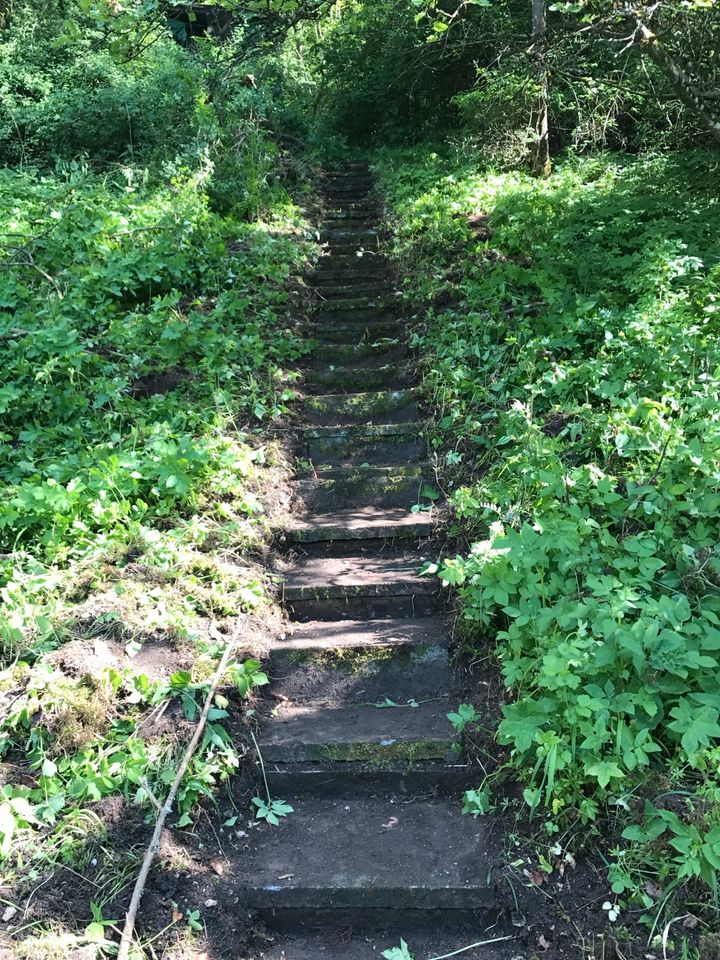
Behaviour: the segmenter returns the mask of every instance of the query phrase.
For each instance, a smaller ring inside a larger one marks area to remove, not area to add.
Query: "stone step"
[[[324,191],[323,198],[326,206],[344,206],[352,204],[362,205],[370,203],[374,201],[376,197],[372,190],[364,186],[360,187],[334,186]]]
[[[364,597],[418,595],[437,594],[439,587],[438,582],[434,577],[421,575],[417,572],[422,560],[414,554],[389,552],[378,555],[371,553],[339,558],[314,557],[298,563],[287,575],[284,582],[284,596],[287,601],[306,599],[327,599],[360,596]]]
[[[388,291],[386,287],[382,292],[372,295],[364,295],[341,297],[334,298],[331,307],[332,316],[343,314],[349,314],[366,316],[368,312],[372,314],[380,314],[389,310],[397,309],[402,303],[401,295],[393,291]],[[325,312],[324,304],[320,304],[314,312],[316,318]]]
[[[361,184],[374,185],[376,181],[370,170],[366,167],[365,169],[327,171],[323,174],[320,185],[320,190],[325,190],[329,185],[344,184],[352,185]]]
[[[314,277],[327,278],[331,281],[333,277],[342,275],[352,279],[364,276],[372,276],[383,275],[389,272],[389,263],[386,257],[381,254],[369,252],[360,256],[333,255],[325,254],[318,259],[310,276]]]
[[[418,415],[416,400],[418,392],[415,388],[396,391],[376,391],[372,392],[322,395],[307,397],[305,403],[305,414],[307,422],[314,425],[396,423],[417,421]]]
[[[378,425],[355,429],[351,427],[339,428],[315,428],[305,431],[308,457],[314,464],[316,470],[323,470],[326,466],[345,467],[358,467],[364,464],[372,466],[391,466],[397,464],[418,463],[425,460],[427,453],[427,441],[422,435],[422,425],[418,423]]]
[[[336,205],[334,209],[326,207],[323,213],[320,228],[322,229],[345,225],[366,225],[377,222],[378,216],[378,209],[368,204],[348,203],[350,204]]]
[[[362,176],[335,176],[324,179],[321,185],[321,192],[323,196],[339,191],[363,193],[362,192],[368,193],[373,190],[375,186],[375,182],[372,176],[366,174]]]
[[[377,219],[382,215],[383,209],[381,204],[374,198],[369,197],[359,201],[350,201],[338,203],[325,203],[323,212],[342,213],[373,214]]]
[[[349,240],[336,240],[332,242],[325,242],[324,248],[329,256],[348,257],[356,257],[359,259],[374,255],[379,255],[380,250],[380,246],[379,242],[370,244]]]
[[[304,371],[304,387],[318,394],[345,394],[350,393],[359,386],[366,390],[378,389],[399,390],[405,389],[408,383],[408,375],[405,365],[398,363],[390,363],[372,367],[333,366],[325,364],[323,369],[308,370]]]
[[[345,315],[342,322],[336,322],[308,323],[303,326],[303,331],[308,338],[315,340],[319,343],[332,344],[358,345],[364,342],[375,343],[379,341],[396,340],[404,333],[401,321],[394,319],[384,319],[371,316],[367,318],[353,318]]]
[[[315,472],[310,464],[306,461],[298,461],[295,468],[297,480],[306,481],[351,481],[367,478],[407,479],[420,481],[432,472],[424,462],[410,463],[399,463],[391,465],[372,465],[364,463],[356,466],[334,466],[328,475]]]
[[[267,765],[266,770],[272,794],[282,797],[313,794],[325,796],[349,791],[378,793],[384,791],[407,796],[449,794],[460,796],[465,789],[477,786],[477,768],[456,758],[453,763],[443,760],[417,760],[410,764],[406,760],[388,761],[379,769],[377,764],[364,761],[346,761],[340,764],[333,761],[307,761],[302,763],[278,762]]]
[[[350,635],[339,647],[316,643],[312,646],[302,646],[296,642],[275,643],[272,648],[270,667],[273,696],[297,706],[301,705],[334,707],[365,704],[364,709],[391,711],[417,710],[423,702],[439,697],[448,697],[452,688],[453,676],[449,661],[447,636],[439,643],[428,641],[401,642],[400,638],[383,643],[352,645],[358,636]]]
[[[468,946],[486,943],[503,937],[504,928],[494,923],[489,930],[487,922],[477,922],[457,928],[457,921],[454,912],[448,922],[443,924],[441,916],[435,915],[420,927],[399,923],[389,930],[385,924],[381,930],[354,931],[349,935],[347,930],[330,930],[320,934],[291,935],[287,934],[276,936],[271,943],[263,948],[259,960],[380,960],[385,952],[398,948],[401,939],[405,940],[412,955],[419,960],[437,957],[456,957],[460,960],[520,960],[533,954],[521,953],[519,944],[512,939],[467,950]],[[508,935],[513,938],[520,934],[516,929],[511,929]]]
[[[401,618],[438,612],[442,607],[444,598],[434,577],[419,575],[417,571],[422,562],[421,556],[388,550],[381,552],[369,547],[364,552],[362,541],[351,555],[327,556],[308,556],[297,564],[286,576],[284,583],[284,601],[295,619],[307,622],[312,620],[371,619]]]
[[[360,470],[343,478],[297,480],[294,487],[295,496],[304,512],[313,513],[342,510],[351,506],[355,509],[372,506],[377,509],[400,508],[406,511],[419,502],[424,480],[421,472],[414,475],[370,474],[366,471]]]
[[[359,278],[342,283],[326,283],[319,285],[315,284],[315,288],[322,303],[330,300],[343,299],[354,295],[366,297],[384,297],[390,289],[387,280],[382,276],[363,279]]]
[[[285,533],[289,539],[305,544],[335,541],[417,539],[430,537],[434,531],[434,525],[429,513],[410,513],[407,508],[379,508],[372,506],[355,506],[347,509],[323,513],[311,513],[306,517],[295,521],[293,526],[286,528]]]
[[[418,799],[408,803],[396,802],[394,796],[351,796],[335,798],[309,797],[293,798],[294,812],[277,826],[253,830],[244,871],[248,879],[243,898],[248,906],[274,925],[299,929],[377,923],[402,918],[411,930],[438,911],[452,924],[491,907],[495,898],[489,878],[495,853],[489,848],[488,829],[483,820],[463,816],[457,799]]]
[[[349,309],[342,305],[336,310],[336,303],[341,301],[332,301],[315,308],[311,314],[312,320],[317,327],[332,328],[349,324],[382,323],[394,322],[400,326],[404,321],[401,315],[401,302],[390,302],[379,306],[371,305]]]
[[[368,335],[363,342],[343,343],[338,344],[317,342],[310,357],[304,361],[309,369],[327,368],[330,363],[356,370],[374,362],[383,366],[391,362],[396,362],[407,355],[407,349],[400,339],[400,331],[396,331],[391,337],[370,338]],[[368,334],[373,333],[367,329]]]
[[[335,243],[342,242],[365,243],[370,246],[377,246],[379,236],[376,228],[363,225],[357,225],[337,226],[333,225],[320,230],[320,238],[321,242]]]
[[[273,651],[321,651],[394,649],[398,647],[412,647],[447,644],[451,625],[446,617],[439,616],[414,619],[394,620],[372,620],[328,622],[324,621],[301,624],[292,624],[284,639],[273,644]]]
[[[300,763],[320,761],[340,762],[359,761],[370,763],[381,769],[387,762],[452,761],[456,754],[453,747],[456,742],[454,732],[446,714],[456,706],[453,699],[447,696],[420,703],[415,707],[408,705],[384,708],[362,703],[328,706],[321,703],[282,705],[263,721],[259,743],[263,759],[269,763]]]

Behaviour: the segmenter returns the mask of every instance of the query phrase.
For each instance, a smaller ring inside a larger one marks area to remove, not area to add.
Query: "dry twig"
[[[158,815],[152,837],[143,861],[133,892],[122,933],[117,960],[128,960],[138,910],[152,863],[159,848],[166,819],[172,809],[176,795],[189,764],[196,750],[206,723],[215,693],[227,668],[230,657],[237,643],[238,630],[230,639],[214,676],[198,723],[184,754],[165,803]]]

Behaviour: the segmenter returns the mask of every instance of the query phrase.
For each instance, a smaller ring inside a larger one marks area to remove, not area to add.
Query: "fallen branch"
[[[431,960],[447,960],[471,949],[515,939],[515,935],[509,935],[503,937],[477,942],[438,957],[431,958]]]
[[[128,909],[122,933],[117,960],[128,960],[138,910],[152,862],[159,849],[166,818],[171,812],[176,795],[202,735],[216,690],[227,668],[229,660],[237,642],[238,630],[230,639],[211,683],[203,709],[192,737],[187,747],[164,805],[159,813],[151,839],[136,882]]]

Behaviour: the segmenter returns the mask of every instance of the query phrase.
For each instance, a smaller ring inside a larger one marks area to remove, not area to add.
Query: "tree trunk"
[[[535,136],[531,152],[531,165],[534,175],[544,177],[551,173],[551,163],[549,143],[548,91],[548,75],[546,57],[546,29],[547,23],[546,0],[532,0],[532,43],[529,51],[533,61],[533,69],[539,90],[536,102],[531,115],[531,123]]]
[[[669,81],[675,93],[684,105],[699,117],[711,134],[716,142],[720,143],[720,123],[709,111],[696,92],[690,79],[648,27],[638,20],[637,25],[640,40],[639,45],[641,50],[648,55],[653,62]]]

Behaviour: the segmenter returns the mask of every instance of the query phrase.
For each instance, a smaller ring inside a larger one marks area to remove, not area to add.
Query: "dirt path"
[[[426,476],[427,448],[409,375],[402,313],[376,233],[378,210],[368,169],[354,164],[325,176],[326,212],[322,230],[328,249],[311,280],[323,300],[307,330],[318,342],[308,369],[304,448],[298,461],[300,520],[286,533],[292,545],[283,596],[295,630],[274,647],[272,691],[281,705],[262,727],[260,743],[273,794],[291,803],[296,811],[277,827],[257,830],[246,867],[248,904],[263,917],[276,940],[263,957],[292,960],[327,956],[339,960],[376,956],[405,937],[417,960],[423,960],[506,934],[493,909],[493,838],[487,823],[461,815],[459,795],[472,773],[456,752],[447,712],[458,705],[449,650],[450,628],[436,579],[417,575],[424,558],[432,556],[433,521],[427,512],[411,513]],[[462,957],[490,960],[518,955],[508,944],[463,952]]]

